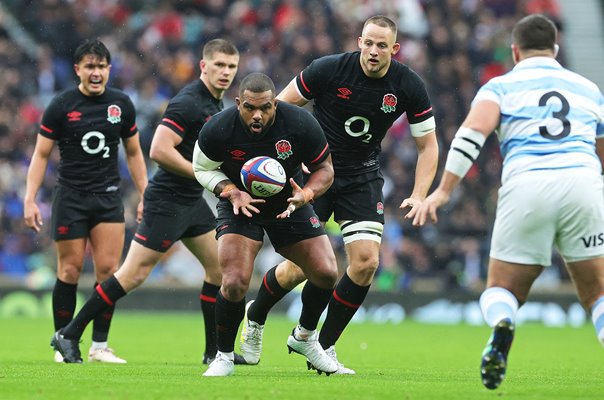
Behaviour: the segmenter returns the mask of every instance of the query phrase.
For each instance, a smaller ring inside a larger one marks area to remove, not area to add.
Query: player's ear
[[[390,54],[394,55],[398,53],[400,49],[400,43],[395,43],[392,48],[392,53]]]
[[[359,49],[362,49],[362,43],[363,39],[362,37],[358,37],[358,45]]]
[[[206,63],[204,59],[200,59],[199,64],[200,69],[201,73],[206,73],[205,71]]]
[[[241,102],[239,97],[235,97],[235,102],[238,108],[239,108]]]
[[[559,46],[556,42],[556,44],[554,44],[554,58],[556,58],[558,54],[559,50]]]

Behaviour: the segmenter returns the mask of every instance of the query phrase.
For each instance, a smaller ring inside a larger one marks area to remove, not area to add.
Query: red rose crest
[[[386,113],[394,112],[396,110],[397,100],[396,96],[392,93],[384,95],[381,110]]]
[[[108,117],[107,119],[110,123],[115,124],[120,122],[121,120],[121,116],[122,112],[120,107],[116,105],[110,105],[107,109],[107,113]]]
[[[376,210],[377,214],[381,215],[384,214],[384,206],[382,202],[378,202],[376,206]]]
[[[309,221],[314,229],[320,227],[320,222],[317,217],[313,216],[314,217],[310,217]]]
[[[293,154],[292,149],[292,147],[289,141],[285,140],[279,140],[275,145],[277,153],[277,158],[284,160]]]

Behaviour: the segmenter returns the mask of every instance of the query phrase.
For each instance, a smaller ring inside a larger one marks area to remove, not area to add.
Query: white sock
[[[225,358],[229,359],[230,361],[234,361],[234,352],[225,352],[217,351],[216,359],[217,357],[218,359],[218,355],[221,354],[225,356]]]
[[[517,298],[508,290],[500,287],[492,287],[485,290],[480,297],[480,307],[485,321],[490,327],[494,327],[500,321],[507,318],[514,322],[515,316],[519,307]]]
[[[91,347],[94,350],[99,350],[108,348],[108,344],[105,340],[105,342],[97,342],[93,341]]]
[[[298,324],[295,329],[294,334],[294,338],[298,339],[299,340],[306,340],[316,331],[312,330],[309,330],[305,328]]]
[[[597,336],[600,342],[604,347],[604,294],[595,302],[591,309],[592,321],[595,327]]]

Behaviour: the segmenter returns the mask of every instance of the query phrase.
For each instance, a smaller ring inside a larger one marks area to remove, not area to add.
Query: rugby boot
[[[487,388],[492,390],[497,388],[501,384],[505,377],[507,366],[507,358],[513,340],[515,327],[511,320],[506,318],[497,323],[494,328],[491,336],[482,354],[481,369],[481,376],[483,385]]]

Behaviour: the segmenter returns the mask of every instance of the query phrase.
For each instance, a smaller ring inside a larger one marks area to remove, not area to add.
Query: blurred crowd
[[[513,66],[509,49],[511,27],[521,16],[539,11],[551,17],[562,28],[557,0],[147,0],[3,0],[0,6],[0,232],[0,277],[39,288],[54,281],[55,252],[48,230],[36,235],[25,229],[22,219],[26,173],[44,108],[55,93],[75,84],[72,52],[85,38],[100,38],[112,52],[111,85],[126,91],[134,101],[143,149],[147,155],[152,135],[168,101],[183,85],[199,75],[198,62],[203,43],[218,36],[233,41],[241,52],[238,78],[259,70],[273,78],[279,91],[312,60],[326,54],[355,50],[364,19],[374,14],[386,14],[398,22],[401,50],[394,58],[410,66],[425,79],[433,104],[441,153],[437,180],[441,173],[449,144],[467,111],[477,88],[491,78],[507,71]],[[404,219],[399,204],[412,190],[417,151],[404,118],[396,123],[383,143],[382,167],[385,175],[386,223],[380,266],[374,289],[388,291],[461,288],[478,290],[484,282],[491,230],[499,183],[501,161],[496,140],[492,136],[449,206],[441,211],[439,224],[417,229]],[[199,271],[177,246],[157,268],[156,279],[190,281],[191,270]],[[47,226],[58,158],[55,153],[38,198]],[[136,198],[124,163],[122,188],[127,206],[127,232],[133,235]],[[545,280],[554,285],[568,279],[555,255],[553,268],[548,269]],[[334,225],[328,226],[343,269],[346,265],[342,242]],[[259,275],[278,261],[268,253],[259,258]],[[233,104],[238,81],[225,96],[226,106]],[[156,168],[149,160],[150,174]],[[558,58],[564,65],[564,53]]]

